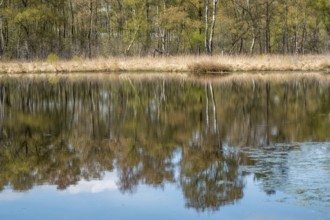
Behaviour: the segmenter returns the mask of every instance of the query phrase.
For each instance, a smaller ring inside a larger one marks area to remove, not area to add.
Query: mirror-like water
[[[282,80],[272,83],[266,80],[247,79],[243,81],[186,81],[182,79],[122,79],[114,77],[94,78],[84,77],[73,79],[63,77],[41,78],[22,77],[18,78],[1,78],[0,86],[0,219],[188,219],[330,219],[330,80],[308,78]]]

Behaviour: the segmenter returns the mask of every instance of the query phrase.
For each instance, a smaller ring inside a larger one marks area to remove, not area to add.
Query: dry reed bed
[[[321,71],[330,72],[330,55],[316,55],[312,56],[255,56],[251,57],[243,56],[188,56],[166,57],[133,57],[111,58],[102,58],[90,60],[78,60],[50,62],[0,62],[0,73],[6,74],[29,73],[63,73],[86,72],[164,72],[168,73],[175,72],[188,72],[198,74],[212,73],[235,72],[268,71]]]
[[[189,64],[188,68],[191,72],[199,74],[212,73],[237,72],[247,72],[270,71],[282,72],[285,71],[321,71],[330,72],[330,55],[316,55],[314,56],[267,56],[245,57],[240,56],[228,57],[216,57],[208,59],[208,57],[202,58],[196,62]]]
[[[3,73],[13,74],[18,73],[74,73],[81,72],[79,73],[88,72],[147,72],[151,71],[158,72],[183,72],[187,71],[187,67],[184,63],[180,63],[177,59],[173,57],[165,58],[157,58],[149,57],[145,58],[135,57],[131,57],[127,58],[107,58],[109,59],[102,58],[90,60],[59,61],[55,62],[10,62],[0,63],[0,72]]]

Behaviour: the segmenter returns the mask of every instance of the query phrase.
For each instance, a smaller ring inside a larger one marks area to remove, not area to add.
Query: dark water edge
[[[325,77],[276,77],[268,79],[263,76],[216,80],[212,78],[197,80],[187,80],[183,77],[166,78],[162,77],[133,78],[124,76],[116,77],[93,77],[87,76],[72,78],[66,76],[1,78],[0,85],[0,217],[7,219],[21,219],[26,215],[34,219],[41,219],[52,213],[54,219],[89,219],[95,216],[104,219],[111,217],[123,219],[137,218],[188,218],[263,219],[267,216],[271,219],[325,219],[330,218],[330,137],[330,81]],[[169,215],[169,206],[173,213]]]

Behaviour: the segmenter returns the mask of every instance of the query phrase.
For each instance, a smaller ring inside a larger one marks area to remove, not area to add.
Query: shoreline
[[[173,74],[161,73],[142,73],[138,74],[134,73],[81,73],[72,73],[68,74],[64,73],[40,74],[41,73],[33,74],[0,74],[0,80],[17,80],[21,81],[28,80],[44,81],[45,80],[52,84],[60,82],[74,82],[82,80],[83,81],[97,81],[106,82],[114,80],[123,82],[127,81],[129,82],[136,81],[138,82],[159,80],[164,81],[175,81],[199,83],[229,84],[234,83],[238,85],[253,85],[256,83],[266,83],[270,82],[275,83],[293,83],[294,86],[298,83],[304,83],[307,81],[311,81],[330,86],[330,74],[326,74],[318,72],[307,72],[303,73],[299,72],[289,73],[274,72],[270,74],[264,73],[241,73],[237,74],[233,73],[221,76],[215,75],[202,75],[204,76],[191,75],[187,73],[177,73]]]
[[[66,61],[56,61],[52,62],[42,61],[16,61],[0,62],[0,74],[41,74],[64,73],[68,74],[72,73],[76,74],[81,73],[161,73],[165,74],[180,73],[195,74],[199,75],[210,74],[216,75],[226,73],[258,73],[262,72],[266,73],[273,72],[317,72],[330,73],[330,55],[285,56],[273,55],[265,55],[263,56],[185,56],[163,57],[122,57],[100,58],[89,60],[81,59]]]

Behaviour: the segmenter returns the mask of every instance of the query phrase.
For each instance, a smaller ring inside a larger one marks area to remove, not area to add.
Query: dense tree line
[[[231,0],[225,1],[211,0],[46,0],[0,0],[0,56],[4,59],[43,59],[53,52],[62,58],[70,59],[75,56],[87,57],[127,55],[167,55],[190,54],[267,54],[271,53],[284,54],[329,53],[330,49],[330,2],[326,0]]]

